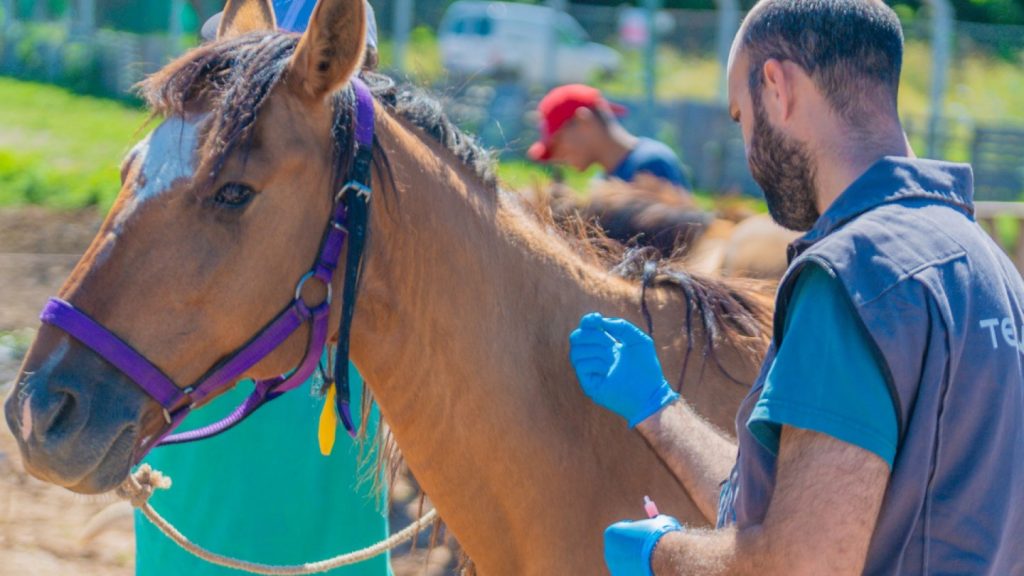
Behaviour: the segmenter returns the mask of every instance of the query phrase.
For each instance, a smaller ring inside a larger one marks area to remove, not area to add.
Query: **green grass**
[[[716,59],[712,57],[685,55],[672,48],[662,45],[657,52],[656,65],[656,97],[660,100],[693,99],[704,101],[713,101],[717,98],[719,79],[719,67]],[[638,51],[623,51],[624,63],[621,72],[607,80],[595,79],[594,84],[613,97],[626,98],[639,98],[643,96],[644,82],[642,53]]]
[[[1015,253],[1018,236],[1020,232],[1020,221],[1015,217],[1008,215],[999,215],[994,219],[995,237],[1000,244],[1005,249],[1011,254]]]
[[[405,61],[406,71],[410,78],[424,84],[432,84],[438,81],[444,76],[445,72],[441,59],[439,46],[435,35],[428,27],[419,26],[412,30],[405,52]],[[393,42],[389,39],[379,43],[379,67],[383,70],[392,69],[394,64],[394,53]]]
[[[586,189],[590,181],[599,174],[600,170],[596,166],[583,173],[570,169],[560,169],[545,165],[539,165],[532,162],[517,160],[501,162],[498,167],[498,175],[503,184],[508,188],[518,190],[548,186],[554,179],[556,170],[560,171],[562,181],[573,190],[581,191]]]
[[[73,208],[88,205],[109,206],[119,189],[119,164],[124,154],[145,133],[141,130],[148,115],[139,109],[108,100],[75,95],[57,87],[0,78],[0,168],[0,205],[31,203],[63,208]]]
[[[35,335],[35,330],[31,328],[24,328],[10,331],[0,330],[0,348],[7,348],[13,358],[20,358],[25,355]]]
[[[969,121],[995,123],[1009,121],[1024,122],[1024,51],[1013,60],[997,58],[978,53],[955,60],[949,72],[944,115]],[[900,93],[900,112],[920,115],[927,114],[931,77],[931,55],[928,46],[919,42],[913,42],[906,45]]]

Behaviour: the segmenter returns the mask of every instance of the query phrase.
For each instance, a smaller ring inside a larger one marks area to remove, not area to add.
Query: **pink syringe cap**
[[[644,506],[645,512],[648,518],[653,518],[659,515],[659,511],[655,503],[649,496],[645,495],[644,498]]]

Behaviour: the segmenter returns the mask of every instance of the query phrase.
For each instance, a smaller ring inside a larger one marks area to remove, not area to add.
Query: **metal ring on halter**
[[[171,416],[169,412],[165,407],[163,410],[163,414],[164,418],[167,423],[168,424],[172,424],[173,421]]]
[[[314,277],[314,271],[309,271],[301,277],[296,287],[295,294],[295,300],[302,300],[302,289],[307,281]],[[319,280],[327,287],[327,294],[325,299],[322,303],[330,304],[332,300],[332,285],[328,282],[324,282],[318,278],[316,279]]]
[[[359,195],[368,201],[372,195],[372,189],[367,185],[357,181],[353,180],[346,183],[336,195],[335,200],[340,201],[350,190],[354,190]]]

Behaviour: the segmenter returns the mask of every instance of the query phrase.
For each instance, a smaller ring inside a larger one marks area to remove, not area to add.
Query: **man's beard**
[[[753,177],[763,190],[771,217],[781,226],[796,231],[806,231],[811,229],[820,216],[816,203],[815,184],[815,166],[806,144],[788,137],[772,126],[767,119],[762,103],[755,98],[754,107],[754,127],[749,149],[748,162]]]

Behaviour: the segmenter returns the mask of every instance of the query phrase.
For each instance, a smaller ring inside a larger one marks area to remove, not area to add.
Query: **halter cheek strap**
[[[373,108],[365,109],[360,107],[357,119],[357,146],[350,181],[339,193],[347,207],[349,227],[348,249],[343,287],[344,293],[334,364],[334,384],[336,388],[337,410],[347,431],[354,434],[354,427],[350,409],[350,386],[348,375],[351,324],[353,319],[358,290],[362,260],[366,242],[371,194],[371,177]],[[366,126],[370,126],[369,133],[359,133]]]
[[[210,437],[232,428],[261,406],[306,381],[318,367],[327,339],[331,300],[331,282],[347,237],[349,242],[344,281],[344,294],[333,378],[337,387],[337,409],[349,435],[355,433],[350,411],[348,372],[348,345],[366,237],[371,192],[370,183],[374,122],[373,100],[369,90],[363,82],[356,78],[351,82],[356,98],[355,136],[356,151],[351,174],[335,195],[331,218],[325,230],[314,266],[297,283],[294,299],[247,343],[213,367],[192,386],[181,388],[132,346],[72,304],[58,298],[51,298],[41,313],[41,321],[64,331],[99,355],[131,379],[163,408],[166,424],[160,433],[141,442],[133,458],[137,464],[154,446],[189,442]],[[220,421],[197,430],[170,435],[195,405],[213,393],[237,381],[308,321],[311,326],[303,360],[289,373],[256,382],[254,391],[230,414]],[[327,297],[319,305],[309,307],[302,298],[302,287],[313,278],[327,287]],[[336,127],[334,136],[337,143],[343,127]]]

